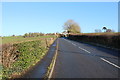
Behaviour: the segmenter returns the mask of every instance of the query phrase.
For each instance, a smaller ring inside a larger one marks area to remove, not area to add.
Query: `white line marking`
[[[85,49],[82,49],[85,51],[89,53],[91,53]]]
[[[71,41],[69,41],[65,39],[64,38],[65,41],[69,42]]]
[[[55,56],[52,58],[54,58],[52,68],[48,77],[48,80],[50,80],[50,79],[52,76],[55,65],[57,57],[58,51],[58,42],[59,44],[58,39],[56,44],[57,46],[56,47]]]
[[[83,48],[79,47],[81,49],[88,53],[92,53],[87,50]],[[67,41],[68,42],[72,42],[65,39],[63,39]],[[72,43],[72,45],[76,46],[76,44]]]
[[[83,48],[79,47],[77,48],[79,48],[87,52],[88,53],[92,53],[87,50]]]
[[[72,43],[75,47],[77,45],[73,43]]]
[[[76,44],[73,45],[76,46]]]
[[[120,69],[120,67],[113,63],[112,63],[109,61],[103,58],[99,58],[106,62],[114,66],[115,67],[116,67]]]
[[[74,43],[71,44],[76,45]]]
[[[79,47],[77,47],[81,49],[83,48]]]

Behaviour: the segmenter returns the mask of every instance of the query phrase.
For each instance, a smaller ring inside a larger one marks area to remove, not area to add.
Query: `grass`
[[[17,47],[17,52],[18,50],[20,54],[17,56],[19,56],[17,60],[13,63],[12,63],[10,67],[5,67],[4,65],[3,70],[3,79],[9,78],[12,77],[19,75],[23,72],[28,69],[32,66],[36,64],[37,62],[41,60],[46,53],[48,49],[43,46],[43,44],[44,44],[46,43],[39,40],[35,40],[37,41],[23,42],[24,43],[13,44],[13,46]]]
[[[48,35],[50,36],[45,36],[35,37],[31,37],[25,38],[21,36],[13,36],[15,37],[11,36],[7,37],[2,37],[2,44],[13,43],[17,43],[27,41],[33,40],[37,40],[41,38],[54,38],[56,36]]]
[[[54,38],[55,40],[56,36],[48,35],[50,36],[31,37],[29,37],[25,38],[21,36],[16,36],[2,37],[2,45],[4,45],[4,49],[7,50],[4,52],[9,52],[4,54],[6,54],[10,53],[10,55],[13,55],[17,57],[15,61],[14,62],[10,64],[10,67],[4,66],[3,65],[2,73],[1,72],[0,75],[1,78],[1,74],[3,74],[2,77],[4,79],[13,77],[13,78],[20,75],[30,68],[32,66],[33,66],[45,56],[48,50],[48,47],[45,46],[50,46],[51,42],[51,39],[49,38]],[[10,62],[12,61],[13,57],[12,59],[13,56],[8,56],[8,58],[5,57],[4,62],[7,63],[6,60],[10,60],[9,59],[11,60]],[[15,47],[15,50],[13,51],[13,49],[9,48],[10,47],[6,45],[10,45],[14,47],[13,48]],[[14,52],[16,53],[13,52],[15,51],[19,52],[18,53]],[[47,40],[47,45],[46,43]],[[9,63],[9,61],[7,62]]]

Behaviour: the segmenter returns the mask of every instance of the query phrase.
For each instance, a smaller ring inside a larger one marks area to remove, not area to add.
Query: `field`
[[[21,36],[16,36],[12,37],[14,36],[6,37],[2,37],[2,44],[13,43],[18,43],[26,41],[30,41],[37,40],[41,38],[55,38],[55,36],[51,35],[47,36],[43,36],[35,37],[29,37],[25,38]]]

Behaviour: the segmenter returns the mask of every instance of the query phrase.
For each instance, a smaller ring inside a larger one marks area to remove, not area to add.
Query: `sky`
[[[86,33],[91,33],[95,32],[95,29],[102,29],[103,26],[107,26],[105,27],[115,30],[117,33],[118,29],[118,3],[116,2],[3,2],[2,5],[2,36],[17,35],[22,35],[29,32],[37,32],[50,33],[59,32],[59,33],[63,31],[63,27],[62,27],[67,20],[71,19],[78,23],[80,25],[81,31],[81,32]]]
[[[119,2],[119,0],[0,0],[3,2]]]

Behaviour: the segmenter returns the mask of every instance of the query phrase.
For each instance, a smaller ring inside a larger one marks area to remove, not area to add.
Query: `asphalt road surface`
[[[74,41],[62,38],[59,38],[58,45],[58,53],[56,61],[54,68],[54,70],[52,74],[52,78],[116,78],[120,77],[118,74],[119,74],[120,67],[118,63],[118,51],[108,49],[91,45]]]

